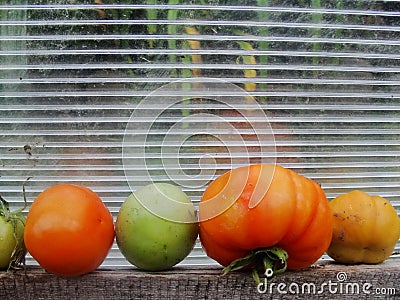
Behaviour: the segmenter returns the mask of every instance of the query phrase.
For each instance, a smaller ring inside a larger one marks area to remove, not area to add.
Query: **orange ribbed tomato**
[[[333,214],[333,236],[331,244],[327,251],[328,255],[338,262],[349,264],[363,263],[374,264],[380,263],[387,259],[393,252],[396,245],[400,237],[400,220],[395,209],[388,200],[379,196],[371,196],[360,190],[355,190],[348,193],[338,196],[329,203]]]
[[[283,269],[299,269],[309,266],[319,259],[329,246],[332,236],[332,214],[326,197],[322,189],[317,183],[290,170],[279,166],[258,164],[234,169],[222,175],[212,182],[204,192],[199,206],[200,234],[201,243],[207,255],[224,266],[229,266],[226,271],[233,270],[246,266],[268,263],[263,267],[270,267],[274,272],[279,270],[278,265]],[[275,256],[276,260],[271,262],[269,258]]]
[[[32,256],[42,267],[48,271],[61,276],[77,276],[93,271],[103,262],[111,247],[115,236],[113,220],[112,216],[97,194],[85,187],[68,184],[61,184],[49,188],[40,193],[31,206],[27,216],[24,235],[24,239],[27,249]]]

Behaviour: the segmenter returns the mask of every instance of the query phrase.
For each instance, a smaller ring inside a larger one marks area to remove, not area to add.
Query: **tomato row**
[[[124,202],[119,211],[115,224],[109,211],[97,194],[85,187],[68,184],[52,186],[40,193],[33,202],[25,219],[21,210],[11,212],[6,201],[0,196],[0,268],[18,267],[23,261],[27,251],[45,270],[61,276],[77,276],[96,270],[108,255],[115,238],[120,251],[128,261],[139,268],[149,271],[166,270],[180,262],[192,251],[198,236],[207,255],[224,266],[224,273],[242,268],[251,269],[256,280],[259,273],[269,269],[274,275],[284,271],[305,268],[316,262],[325,252],[339,263],[380,263],[391,255],[400,236],[400,220],[393,206],[386,199],[356,191],[341,195],[329,203],[322,188],[314,181],[280,166],[259,164],[237,168],[223,174],[210,183],[204,192],[200,202],[197,215],[190,199],[179,187],[166,183],[156,183],[148,185],[132,193]]]

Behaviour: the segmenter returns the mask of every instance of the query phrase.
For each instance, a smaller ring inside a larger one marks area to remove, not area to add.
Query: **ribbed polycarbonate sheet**
[[[218,175],[234,167],[249,163],[274,162],[315,180],[323,187],[329,200],[354,188],[385,197],[400,211],[400,1],[255,0],[236,1],[152,1],[85,1],[77,0],[43,1],[9,0],[0,4],[0,193],[16,208],[22,205],[22,185],[29,176],[26,187],[29,204],[44,188],[63,182],[82,184],[97,192],[115,217],[122,203],[131,192],[150,181],[179,183],[196,206],[207,184]],[[183,264],[206,265],[215,263],[205,255],[199,243]],[[103,266],[128,266],[115,244]],[[28,264],[36,263],[29,257]]]

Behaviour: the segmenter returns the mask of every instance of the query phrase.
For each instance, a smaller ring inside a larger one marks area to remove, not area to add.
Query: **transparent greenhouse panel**
[[[22,205],[22,183],[29,177],[27,192],[29,203],[46,187],[63,182],[83,184],[98,193],[115,217],[122,203],[132,191],[150,180],[173,182],[182,186],[196,205],[210,180],[236,166],[270,160],[315,180],[324,188],[328,199],[357,188],[387,198],[400,214],[400,38],[400,4],[396,1],[332,1],[318,0],[296,1],[248,0],[235,5],[230,1],[101,1],[21,1],[13,0],[0,3],[0,192],[15,208]],[[155,96],[143,107],[143,101],[153,92],[181,82],[178,95],[180,100],[164,109],[163,101]],[[216,263],[206,257],[199,242],[183,264],[206,265]],[[104,266],[124,266],[128,265],[115,244]],[[210,83],[219,81],[232,85],[232,89],[220,89]],[[130,151],[123,153],[126,132],[134,134],[137,139],[125,140]],[[271,147],[272,131],[274,152],[262,147]],[[234,102],[239,93],[243,100]],[[132,115],[139,117],[132,123]]]

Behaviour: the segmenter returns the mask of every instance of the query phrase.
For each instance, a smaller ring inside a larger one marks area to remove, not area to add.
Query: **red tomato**
[[[279,166],[258,164],[235,169],[224,174],[211,183],[203,194],[199,207],[200,229],[200,238],[204,249],[209,256],[224,266],[230,265],[233,261],[238,260],[233,269],[244,264],[251,265],[264,262],[261,256],[269,256],[260,249],[270,248],[274,257],[277,248],[283,249],[288,254],[287,269],[297,269],[309,266],[319,259],[329,246],[332,236],[332,215],[329,204],[323,191],[317,183],[290,170]],[[277,259],[286,268],[286,254]],[[246,261],[239,260],[247,255]],[[252,254],[259,257],[251,258]]]
[[[48,271],[61,276],[78,276],[95,270],[105,259],[113,243],[115,234],[112,216],[97,194],[85,187],[67,184],[61,184],[49,188],[39,194],[32,204],[27,216],[24,238],[27,249],[42,267]]]

